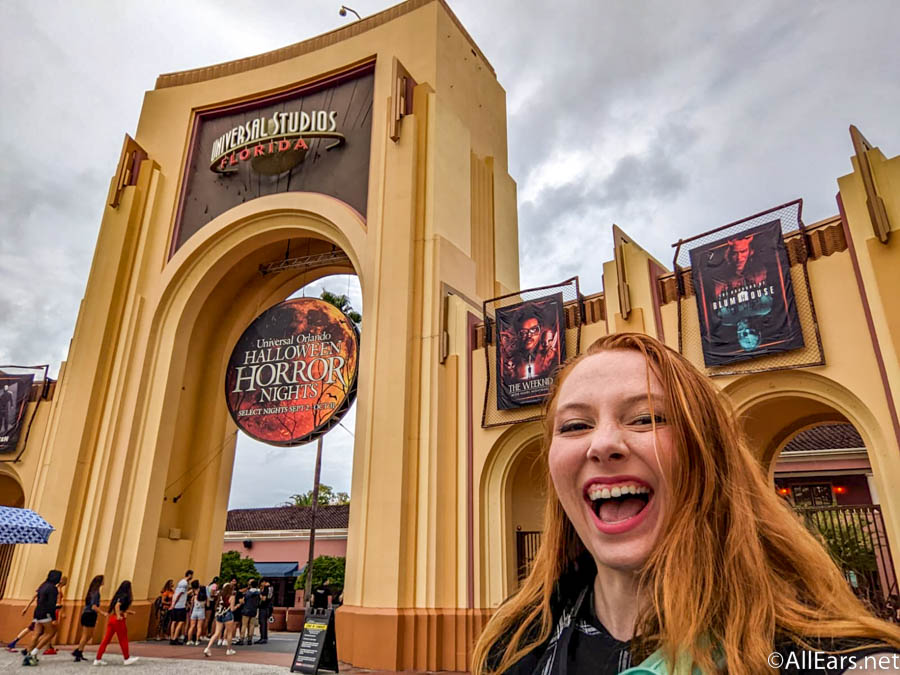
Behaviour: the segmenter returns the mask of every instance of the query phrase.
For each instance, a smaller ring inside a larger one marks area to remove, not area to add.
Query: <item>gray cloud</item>
[[[900,129],[895,120],[900,103],[900,51],[893,47],[900,6],[895,0],[739,3],[618,1],[451,0],[452,7],[492,63],[508,95],[509,167],[519,187],[520,258],[523,287],[551,283],[579,273],[584,293],[601,291],[601,264],[610,254],[610,229],[615,222],[663,262],[671,259],[670,242],[801,196],[807,223],[835,213],[836,177],[850,171],[848,125],[854,123],[889,156],[900,153]],[[124,133],[135,129],[145,91],[160,74],[248,56],[328,31],[344,23],[331,0],[305,0],[300,11],[285,12],[283,6],[200,0],[194,2],[120,3],[11,0],[0,4],[0,225],[0,312],[0,362],[51,363],[55,372],[66,353],[91,262],[105,197]],[[234,504],[273,503],[271,495],[304,491],[311,482],[306,453],[243,448],[238,451],[232,497]],[[385,8],[386,2],[359,0],[352,6],[365,16]],[[339,429],[328,437],[350,449],[353,440]]]

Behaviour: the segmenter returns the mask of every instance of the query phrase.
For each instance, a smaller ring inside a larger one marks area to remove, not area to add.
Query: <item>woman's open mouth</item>
[[[585,498],[594,516],[595,524],[600,531],[610,534],[617,534],[631,529],[639,524],[647,513],[647,508],[653,497],[653,489],[642,481],[629,478],[623,478],[610,482],[593,481],[587,485],[584,491]]]

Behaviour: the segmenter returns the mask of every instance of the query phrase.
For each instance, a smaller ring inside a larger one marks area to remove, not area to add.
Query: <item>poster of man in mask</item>
[[[565,359],[565,324],[562,292],[496,310],[497,344],[497,407],[502,410],[540,403],[547,394],[554,377],[555,370]]]
[[[776,220],[735,235],[694,248],[690,252],[693,281],[701,329],[704,359],[706,366],[717,366],[804,347],[804,342],[791,281],[789,262],[783,240],[780,221]]]
[[[0,453],[9,453],[15,451],[18,441],[26,407],[34,377],[34,374],[22,375],[10,375],[0,372]]]

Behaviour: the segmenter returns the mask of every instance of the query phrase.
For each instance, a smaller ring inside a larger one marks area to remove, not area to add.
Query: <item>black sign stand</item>
[[[297,646],[291,668],[291,672],[298,672],[313,675],[321,669],[337,673],[339,669],[337,655],[333,609],[320,609],[308,608],[303,627]]]

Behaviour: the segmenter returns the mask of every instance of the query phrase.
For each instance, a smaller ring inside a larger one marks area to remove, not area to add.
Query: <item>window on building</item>
[[[833,495],[831,483],[824,483],[822,484],[815,484],[793,485],[792,490],[794,505],[800,507],[820,507],[833,505]]]

